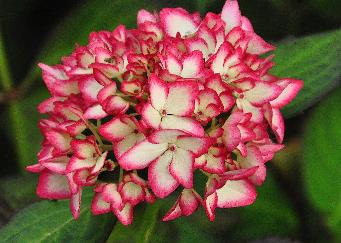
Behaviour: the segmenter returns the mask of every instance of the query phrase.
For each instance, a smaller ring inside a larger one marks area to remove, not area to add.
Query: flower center
[[[171,151],[175,151],[176,149],[176,145],[174,144],[170,144],[169,147],[170,152]]]
[[[110,58],[105,58],[104,61],[108,63],[114,63],[115,59],[112,57],[108,57]]]
[[[165,111],[164,109],[160,111],[161,116],[163,116],[163,117],[167,115],[166,109]]]

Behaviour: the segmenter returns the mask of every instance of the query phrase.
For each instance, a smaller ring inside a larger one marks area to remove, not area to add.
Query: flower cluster
[[[302,81],[289,78],[278,78],[268,73],[271,68],[273,55],[263,56],[275,48],[255,33],[249,20],[240,14],[237,0],[227,0],[220,14],[209,13],[202,19],[197,12],[192,14],[181,8],[164,8],[158,14],[142,10],[138,12],[136,29],[127,29],[122,24],[113,31],[91,32],[88,45],[76,47],[70,56],[62,58],[61,64],[53,66],[39,64],[45,83],[52,96],[38,106],[39,112],[49,115],[38,123],[45,140],[38,155],[39,163],[28,167],[28,171],[40,173],[37,189],[38,196],[49,199],[70,199],[70,208],[75,219],[79,216],[82,191],[83,187],[94,186],[93,214],[113,212],[123,224],[131,224],[133,216],[133,207],[142,202],[152,203],[158,199],[165,198],[177,190],[179,196],[174,205],[164,217],[165,221],[192,214],[200,205],[204,207],[210,220],[214,220],[216,207],[223,208],[245,206],[253,203],[256,197],[255,187],[262,184],[266,175],[265,163],[271,159],[277,151],[283,148],[284,124],[280,109],[291,101],[302,87]],[[203,173],[207,181],[194,183],[194,178],[199,173]],[[197,191],[200,187],[205,191],[200,195]]]

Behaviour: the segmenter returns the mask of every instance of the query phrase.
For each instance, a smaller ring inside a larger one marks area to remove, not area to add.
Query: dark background
[[[75,9],[87,3],[87,1],[72,0],[64,1],[20,0],[0,0],[0,28],[12,78],[14,87],[20,87],[30,68],[35,64],[37,55],[50,35],[59,24],[68,16],[72,16]],[[300,167],[293,158],[300,152],[300,140],[309,116],[314,108],[310,108],[305,112],[286,121],[287,130],[285,143],[287,147],[286,151],[291,157],[289,162],[284,155],[277,157],[269,167],[271,174],[270,182],[275,181],[276,189],[271,189],[268,183],[263,190],[276,191],[272,196],[276,197],[276,193],[280,190],[285,199],[293,210],[295,215],[295,229],[291,231],[288,225],[288,231],[282,229],[283,225],[276,228],[276,222],[269,221],[270,223],[253,228],[249,225],[258,222],[255,218],[250,219],[250,224],[244,224],[252,228],[250,234],[262,239],[270,239],[274,235],[289,241],[294,240],[324,242],[331,241],[333,236],[326,226],[322,216],[311,204],[303,191]],[[288,39],[336,29],[341,26],[341,1],[337,0],[239,0],[242,13],[250,19],[256,32],[267,40],[276,43]],[[0,179],[13,175],[23,174],[20,163],[25,160],[26,165],[35,163],[35,155],[39,148],[40,135],[36,125],[39,116],[36,111],[35,106],[48,96],[39,77],[25,87],[25,93],[14,94],[9,97],[0,97],[0,148],[1,160]],[[26,120],[32,120],[32,124],[23,126],[23,130],[31,142],[24,150],[29,151],[31,155],[27,156],[21,156],[16,147],[21,137],[10,131],[11,120],[8,116],[8,103],[14,99],[24,103],[24,115],[18,120],[19,126]],[[199,219],[199,226],[213,231],[212,237],[218,239],[227,239],[233,230],[248,233],[247,229],[233,228],[230,221],[223,217],[235,217],[230,215],[230,210],[227,214],[218,209],[217,214],[221,213],[217,223],[211,225]],[[161,1],[154,1],[161,7],[180,6],[192,11],[196,10],[195,1]],[[17,209],[8,209],[0,195],[0,224],[6,223]],[[217,13],[222,7],[225,1],[217,1],[211,0],[207,2],[208,10]],[[257,214],[258,220],[271,218],[274,211],[262,211],[271,215]],[[234,236],[241,241],[249,237],[240,237],[238,233]],[[284,218],[292,216],[285,215],[287,211],[280,211]],[[76,30],[68,35],[78,35]],[[224,223],[230,225],[228,229],[224,227]],[[90,13],[88,21],[93,21]],[[274,238],[273,242],[277,242],[280,238]],[[332,45],[329,51],[333,51]]]
[[[12,78],[16,85],[20,84],[31,67],[35,57],[42,48],[47,38],[53,31],[55,27],[67,16],[72,15],[73,10],[87,2],[79,0],[57,1],[29,0],[0,0],[0,26],[3,37]],[[247,16],[252,22],[257,33],[269,41],[276,42],[282,40],[335,29],[341,25],[341,1],[337,0],[259,0],[255,1],[247,0],[240,0],[239,2],[243,15]],[[5,160],[16,161],[16,159],[11,139],[4,131],[0,131],[1,136],[5,141],[2,147],[2,155]],[[167,7],[174,6],[181,6],[191,11],[195,11],[195,1],[186,0],[182,1],[178,1],[154,0],[158,6]],[[214,12],[219,12],[225,1],[208,0],[208,10]],[[16,172],[14,164],[10,166],[6,165],[1,170],[0,174],[6,174],[9,172]],[[40,79],[31,86],[39,86],[43,84]],[[0,106],[0,113],[6,107]],[[68,33],[71,35],[77,35],[77,33]],[[90,15],[88,21],[92,21]]]

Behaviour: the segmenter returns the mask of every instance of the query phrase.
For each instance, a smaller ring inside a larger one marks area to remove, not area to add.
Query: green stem
[[[87,125],[90,130],[93,134],[98,142],[100,146],[100,147],[104,147],[104,146],[103,142],[101,138],[97,132],[97,128],[90,122],[87,122]]]
[[[123,172],[124,172],[122,168],[120,166],[119,180],[119,182],[121,182],[123,178]]]
[[[101,120],[99,118],[96,123],[98,129],[101,125]]]
[[[200,169],[200,172],[204,174],[205,176],[210,177],[212,175]]]
[[[5,50],[4,46],[1,31],[0,34],[0,79],[2,87],[4,90],[5,91],[9,91],[11,88],[12,90],[12,81],[11,79],[7,61],[6,57]]]
[[[103,144],[101,147],[104,151],[111,151],[112,149],[112,145]]]
[[[20,169],[24,169],[25,164],[29,162],[27,156],[26,157],[28,146],[27,147],[28,141],[27,136],[28,138],[27,132],[23,124],[25,118],[22,113],[19,103],[16,101],[12,101],[8,107],[8,114],[13,137],[14,137],[16,153],[17,154],[20,167]],[[13,89],[13,84],[8,65],[5,50],[2,34],[0,29],[0,84],[5,92],[8,92]]]

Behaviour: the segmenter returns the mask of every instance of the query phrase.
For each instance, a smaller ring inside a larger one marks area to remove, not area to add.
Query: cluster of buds
[[[175,193],[180,194],[174,205],[164,217],[165,221],[192,214],[199,206],[203,206],[210,220],[214,220],[216,207],[225,208],[244,206],[254,203],[256,196],[255,186],[262,185],[266,175],[265,163],[271,159],[277,151],[283,148],[284,124],[280,109],[291,101],[302,87],[302,81],[289,78],[278,78],[268,73],[271,68],[273,55],[263,56],[275,48],[255,33],[249,20],[241,14],[236,0],[227,0],[220,14],[209,13],[202,19],[198,13],[192,14],[181,8],[166,8],[157,13],[140,10],[137,14],[137,29],[127,29],[122,24],[113,31],[91,32],[88,46],[77,46],[70,56],[62,58],[61,64],[53,66],[39,64],[45,83],[52,96],[38,106],[39,112],[49,115],[39,123],[44,139],[38,158],[39,163],[28,167],[28,171],[40,173],[37,189],[38,197],[50,199],[70,199],[70,207],[74,218],[79,217],[82,191],[84,187],[94,187],[93,214],[113,212],[123,224],[131,224],[134,206],[144,201],[151,203]],[[206,181],[199,183],[192,183],[199,172],[205,175]]]

